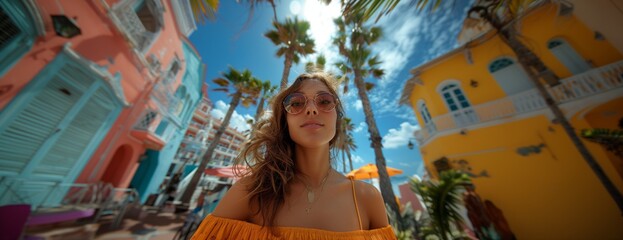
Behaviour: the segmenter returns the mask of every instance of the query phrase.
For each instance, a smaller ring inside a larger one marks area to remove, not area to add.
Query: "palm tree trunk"
[[[515,31],[513,28],[508,29],[498,28],[499,36],[513,51],[517,55],[519,63],[526,69],[531,81],[532,81],[545,101],[545,102],[554,115],[557,122],[561,124],[566,133],[591,169],[605,188],[617,205],[621,214],[623,214],[623,198],[618,190],[608,177],[581,140],[577,135],[573,127],[565,116],[561,109],[542,83],[539,81],[539,77],[535,72],[550,74],[551,72],[541,60],[528,48],[519,40]]]
[[[260,97],[260,101],[258,106],[256,112],[254,119],[254,124],[257,124],[258,121],[262,114],[263,114],[264,110],[263,111],[265,99],[263,95]]]
[[[361,70],[354,68],[355,84],[358,90],[358,94],[362,102],[366,121],[371,140],[371,146],[374,150],[375,156],[375,160],[379,176],[379,182],[381,193],[385,203],[388,205],[395,214],[399,222],[401,217],[399,209],[386,168],[386,162],[382,150],[382,139],[378,130],[366,89]],[[400,224],[396,225],[401,228]],[[404,229],[397,229],[401,231]]]
[[[269,0],[269,4],[270,3],[273,10],[274,17],[274,21],[277,22],[278,22],[277,14],[276,10],[276,6],[274,2],[274,0]]]
[[[221,137],[226,130],[229,124],[231,118],[235,109],[239,103],[242,95],[242,91],[237,91],[233,96],[228,110],[223,121],[222,122],[213,139],[203,156],[201,161],[193,176],[191,180],[187,186],[181,199],[182,203],[189,204],[197,186],[200,179],[203,174],[208,163],[209,163],[216,148],[217,147]]]
[[[280,90],[282,90],[286,88],[287,87],[289,74],[292,64],[293,57],[293,53],[289,51],[285,54],[284,67],[283,74],[282,76]]]
[[[346,161],[345,150],[343,149],[340,151],[342,152],[342,156],[343,170],[344,173],[347,173],[346,166]]]
[[[350,171],[353,171],[354,170],[352,161],[352,157],[350,151],[350,149],[347,149],[347,154],[349,162],[350,167]]]

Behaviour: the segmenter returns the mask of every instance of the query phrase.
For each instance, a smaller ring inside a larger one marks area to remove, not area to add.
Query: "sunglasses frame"
[[[309,103],[309,99],[305,94],[298,92],[294,93],[292,93],[287,96],[286,97],[283,101],[282,104],[284,108],[285,111],[290,114],[295,115],[301,113],[306,108],[308,103]],[[338,100],[337,97],[330,93],[326,92],[322,92],[317,94],[316,94],[313,99],[314,105],[316,108],[324,112],[330,112],[336,108],[338,104]],[[286,100],[290,98],[291,96],[296,94],[300,94],[305,98],[305,102],[303,106],[299,112],[293,113],[289,111],[287,106],[286,104]],[[332,97],[334,102],[334,103],[333,107],[327,110],[324,110],[320,108],[316,102],[317,97],[321,95],[328,95]]]

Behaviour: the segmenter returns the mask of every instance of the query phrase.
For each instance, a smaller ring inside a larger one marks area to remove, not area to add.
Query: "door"
[[[575,51],[576,50],[565,41],[561,39],[555,39],[548,42],[548,48],[552,53],[572,74],[576,75],[582,73],[591,69],[591,67],[581,55]]]
[[[529,76],[521,66],[514,61],[508,58],[502,58],[492,62],[489,66],[489,71],[493,76],[498,84],[503,90],[507,96],[511,96],[534,88],[534,84],[530,80]]]
[[[86,163],[116,117],[120,108],[120,102],[116,101],[108,85],[71,64],[67,64],[61,56],[52,63],[24,89],[0,115],[0,174],[6,181],[0,192],[0,204],[28,202],[34,206],[58,204]]]
[[[457,83],[451,83],[446,85],[441,89],[441,93],[444,100],[454,120],[456,127],[460,127],[476,123],[478,119],[468,100]]]

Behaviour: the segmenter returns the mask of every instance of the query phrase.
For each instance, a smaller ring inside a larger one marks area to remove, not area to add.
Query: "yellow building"
[[[460,47],[432,61],[412,69],[413,77],[406,82],[401,102],[412,106],[423,129],[415,132],[428,174],[437,179],[439,171],[449,168],[461,169],[469,174],[481,197],[492,201],[501,209],[518,239],[623,239],[623,217],[616,204],[576,149],[560,124],[553,122],[553,115],[518,62],[513,52],[495,33],[490,31],[466,42]],[[595,128],[618,129],[623,117],[623,54],[600,33],[589,28],[574,15],[573,7],[545,4],[531,10],[518,23],[523,42],[560,78],[558,85],[546,87],[579,135],[580,129]],[[623,159],[608,151],[602,145],[582,139],[619,192],[623,192]],[[467,38],[479,29],[488,29],[481,24],[466,21],[461,38]]]

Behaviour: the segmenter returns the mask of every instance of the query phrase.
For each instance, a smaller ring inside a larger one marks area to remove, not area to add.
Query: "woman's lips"
[[[301,128],[314,129],[320,128],[324,126],[325,125],[320,123],[314,122],[308,122],[303,124],[302,123]]]

